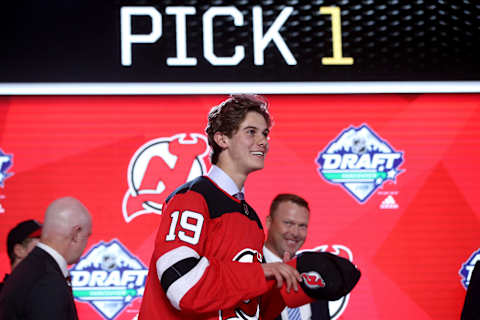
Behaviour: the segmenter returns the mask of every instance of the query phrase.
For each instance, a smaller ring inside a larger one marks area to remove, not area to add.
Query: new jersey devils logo
[[[241,320],[254,320],[259,319],[259,298],[252,299],[243,301],[240,305],[235,308],[227,310],[219,310],[219,320],[232,320],[236,319]],[[251,263],[255,261],[262,263],[262,254],[255,250],[251,249],[244,249],[237,254],[232,260],[247,263]]]
[[[129,164],[128,171],[128,182],[129,188],[124,197],[122,207],[124,219],[128,223],[142,214],[161,214],[162,204],[165,199],[176,187],[205,173],[206,169],[204,159],[208,152],[207,138],[200,134],[190,134],[188,139],[186,134],[178,134],[171,137],[160,138],[147,142],[136,151]]]
[[[306,272],[301,274],[301,276],[306,286],[312,289],[321,288],[325,287],[325,283],[322,277],[318,273],[314,271],[311,271],[307,273]]]

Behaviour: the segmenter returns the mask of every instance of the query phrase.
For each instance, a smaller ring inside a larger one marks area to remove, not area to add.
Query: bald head
[[[46,210],[42,234],[40,241],[48,245],[58,251],[66,260],[68,264],[77,263],[85,248],[92,229],[92,221],[90,213],[84,205],[78,200],[72,197],[65,197],[53,201]]]

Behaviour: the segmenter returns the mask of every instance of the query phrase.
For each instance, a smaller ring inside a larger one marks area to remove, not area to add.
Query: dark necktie
[[[247,205],[244,199],[244,194],[241,192],[237,192],[239,193],[234,194],[234,197],[241,201],[243,207],[244,213],[244,214],[248,216],[249,214],[248,206]]]

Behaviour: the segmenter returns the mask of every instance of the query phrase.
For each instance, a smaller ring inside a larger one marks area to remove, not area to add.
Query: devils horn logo
[[[124,219],[128,223],[137,217],[144,214],[161,214],[163,201],[175,188],[184,183],[204,174],[206,170],[204,159],[209,150],[206,136],[193,133],[187,138],[187,134],[178,134],[171,137],[165,137],[152,140],[141,146],[134,154],[129,164],[127,177],[129,188],[124,197],[122,207]]]
[[[311,271],[310,272],[302,273],[301,276],[306,286],[312,289],[321,288],[325,287],[325,282],[321,276],[317,272]]]
[[[219,310],[219,320],[255,320],[259,319],[260,309],[259,305],[261,300],[257,297],[257,298],[246,300],[241,303],[235,308],[224,310]],[[255,250],[247,248],[240,251],[232,260],[244,263],[262,262],[262,254]]]

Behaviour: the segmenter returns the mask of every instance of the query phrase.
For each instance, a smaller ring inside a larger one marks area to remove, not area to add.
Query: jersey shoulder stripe
[[[187,292],[200,281],[210,263],[206,257],[200,257],[196,251],[189,247],[185,246],[181,246],[170,251],[158,258],[156,262],[156,266],[157,276],[163,289],[171,303],[177,310],[180,310],[180,301]]]
[[[180,186],[171,194],[167,197],[166,202],[167,204],[175,195],[193,191],[194,192],[201,194],[205,201],[209,210],[209,214],[211,219],[220,218],[223,214],[238,213],[244,213],[245,210],[243,206],[245,204],[248,208],[248,213],[247,217],[257,223],[259,228],[263,230],[263,227],[257,214],[253,208],[245,202],[242,203],[226,193],[211,180],[208,177],[200,176]]]

